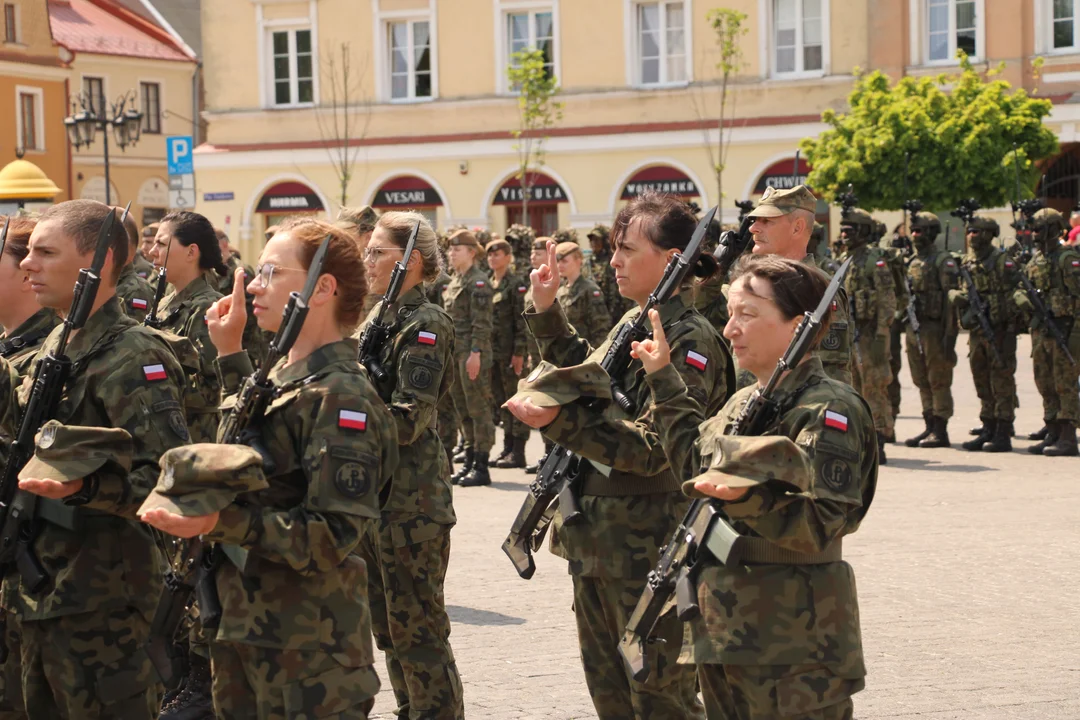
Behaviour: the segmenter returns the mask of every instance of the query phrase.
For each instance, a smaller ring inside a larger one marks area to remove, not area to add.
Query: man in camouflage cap
[[[609,243],[610,235],[610,230],[606,225],[597,224],[587,233],[591,254],[585,264],[585,272],[600,288],[612,322],[616,324],[630,307],[631,303],[619,293],[614,270],[611,266],[612,251]]]
[[[599,286],[582,272],[583,258],[580,247],[576,241],[559,242],[556,248],[556,256],[562,281],[557,297],[569,324],[594,347],[599,347],[604,341],[613,324]]]
[[[126,474],[131,470],[132,437],[126,430],[119,428],[87,427],[62,424],[55,420],[48,420],[37,434],[35,442],[35,453],[19,473],[19,478],[48,478],[62,482],[71,482],[81,478],[87,478],[109,465],[108,472]]]
[[[263,490],[269,486],[262,469],[262,459],[257,450],[245,445],[199,443],[168,450],[160,460],[161,472],[157,484],[138,510],[140,516],[157,507],[185,517],[199,517],[213,514],[226,508],[242,493]]]
[[[529,428],[518,420],[507,410],[500,407],[514,394],[519,378],[523,374],[527,352],[526,338],[528,333],[523,316],[525,305],[524,299],[529,288],[529,277],[516,274],[511,268],[511,246],[506,240],[496,239],[486,244],[485,250],[492,273],[491,280],[493,312],[492,319],[495,330],[492,334],[492,350],[491,383],[493,394],[495,415],[501,419],[503,430],[503,450],[491,465],[502,468],[525,468],[525,446],[529,436]]]

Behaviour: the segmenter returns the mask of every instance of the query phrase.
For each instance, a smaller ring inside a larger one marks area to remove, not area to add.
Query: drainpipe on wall
[[[200,144],[199,130],[200,108],[199,94],[200,92],[200,76],[203,65],[200,59],[196,64],[192,79],[192,129],[193,147]]]

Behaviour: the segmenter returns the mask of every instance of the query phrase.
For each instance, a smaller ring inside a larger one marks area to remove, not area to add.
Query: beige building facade
[[[1055,100],[1050,124],[1062,139],[1062,169],[1072,155],[1080,109],[1071,99],[1080,88],[1080,0],[729,0],[725,4],[749,15],[742,47],[745,63],[731,90],[735,119],[724,131],[730,142],[721,189],[713,171],[720,133],[718,50],[706,16],[715,3],[698,0],[296,0],[216,0],[202,5],[207,141],[195,151],[198,210],[229,230],[247,258],[258,252],[266,227],[297,211],[333,217],[344,204],[422,210],[441,226],[461,223],[500,230],[522,219],[517,157],[510,132],[518,126],[517,100],[505,74],[513,50],[540,48],[562,88],[563,118],[549,136],[526,219],[541,230],[608,222],[627,199],[649,187],[674,192],[705,207],[720,203],[726,221],[738,216],[734,201],[758,197],[767,184],[791,184],[809,171],[793,165],[797,143],[824,130],[819,114],[827,108],[844,109],[855,69],[880,68],[892,75],[936,73],[955,65],[955,50],[964,48],[983,68],[1005,62],[1007,80],[1036,91],[1030,62],[1038,55],[1047,58],[1037,91]],[[818,219],[835,223],[836,213],[822,202]],[[1076,178],[1058,183],[1063,201]],[[341,166],[352,168],[350,182],[341,183]]]

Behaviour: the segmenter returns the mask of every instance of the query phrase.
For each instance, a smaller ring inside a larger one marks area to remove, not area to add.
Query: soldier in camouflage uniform
[[[548,256],[547,249],[547,242],[555,242],[551,237],[539,237],[534,240],[529,260],[532,270],[538,270],[546,261]],[[535,369],[541,361],[539,347],[535,338],[526,323],[526,343],[528,351],[528,366],[530,370]],[[524,471],[527,475],[536,474],[541,463],[553,446],[551,442],[545,439],[544,441],[545,453],[537,462],[527,465]],[[532,296],[531,271],[528,276],[530,280],[530,286],[526,293],[524,302],[526,308],[533,304]]]
[[[141,233],[137,233],[137,244],[132,257],[132,263],[137,276],[145,280],[150,280],[154,273],[154,267],[148,256],[149,249],[144,253],[144,244],[148,249],[156,233],[156,224],[153,226],[149,225],[144,227]]]
[[[576,329],[581,336],[592,345],[596,346],[602,343],[612,325],[602,293],[598,285],[582,273],[583,259],[580,247],[576,242],[560,242],[556,248],[556,257],[562,282],[557,295],[557,299],[569,324]]]
[[[774,399],[783,411],[758,437],[726,435],[757,387],[768,381],[801,319],[819,304],[829,281],[824,274],[801,263],[774,256],[754,256],[737,262],[730,291],[733,316],[725,331],[741,364],[755,375],[756,383],[736,393],[715,417],[708,415],[667,360],[667,345],[661,329],[638,348],[655,398],[654,417],[661,442],[688,496],[720,498],[724,520],[747,540],[741,567],[729,568],[707,556],[694,577],[701,614],[690,622],[680,662],[694,662],[709,718],[805,718],[809,720],[849,720],[853,713],[851,695],[863,688],[865,672],[853,571],[841,554],[841,538],[857,530],[873,498],[877,473],[877,439],[869,408],[850,386],[828,378],[817,355],[810,354],[780,381]]]
[[[1030,329],[1032,340],[1032,361],[1037,388],[1042,398],[1047,436],[1028,450],[1033,453],[1054,456],[1078,456],[1076,427],[1080,417],[1080,400],[1077,389],[1080,365],[1071,361],[1047,328],[1046,321],[1036,313],[1026,293],[1020,288],[1014,295],[1017,306],[1030,314]],[[1065,218],[1054,209],[1042,209],[1035,216],[1032,224],[1034,251],[1032,258],[1023,269],[1038,293],[1053,322],[1066,340],[1073,360],[1080,358],[1080,325],[1075,321],[1080,314],[1080,252],[1076,247],[1060,245],[1060,239],[1066,228]]]
[[[503,432],[503,450],[492,466],[502,468],[525,468],[525,447],[530,430],[501,405],[516,392],[518,381],[523,372],[527,352],[526,339],[528,333],[523,316],[526,295],[529,288],[529,279],[510,271],[511,247],[506,240],[493,240],[486,245],[485,249],[492,272],[491,283],[493,294],[493,327],[499,330],[492,335],[492,386],[495,412],[501,417]]]
[[[444,306],[455,323],[455,380],[453,387],[454,403],[460,416],[466,456],[462,467],[453,477],[454,482],[465,487],[491,484],[488,466],[490,450],[494,446],[495,434],[492,412],[491,376],[492,350],[492,291],[489,278],[474,262],[482,251],[471,231],[459,230],[450,237],[449,258],[455,274],[444,292]]]
[[[19,265],[28,253],[28,242],[36,222],[27,218],[12,218],[0,263],[0,323],[9,330],[0,333],[0,357],[5,357],[19,375],[25,375],[37,350],[51,331],[61,321],[53,309],[41,307],[32,291],[26,273],[20,269]]]
[[[254,269],[242,261],[240,255],[231,249],[227,235],[219,227],[215,229],[226,273],[215,272],[208,275],[214,288],[224,296],[231,295],[238,270],[243,269],[242,286],[246,288],[254,277]],[[257,320],[252,311],[254,296],[245,292],[246,307],[248,314],[248,320],[244,335],[244,348],[257,368],[260,363],[272,339],[270,335],[259,329]]]
[[[890,328],[889,359],[891,378],[887,391],[890,403],[892,424],[895,432],[895,421],[900,412],[901,394],[900,372],[902,368],[903,342],[905,309],[909,298],[906,279],[908,258],[906,250],[905,237],[901,235],[887,238],[888,233],[887,226],[882,222],[876,221],[876,229],[879,239],[876,245],[884,251],[893,275],[897,301],[897,310]],[[890,442],[896,442],[895,434],[886,439]]]
[[[400,460],[378,522],[369,523],[357,551],[368,566],[368,595],[372,616],[372,626],[377,646],[386,653],[387,668],[397,705],[397,718],[461,720],[464,716],[462,688],[449,638],[451,628],[445,607],[443,588],[450,550],[450,530],[455,523],[449,461],[432,422],[440,396],[448,395],[454,378],[454,325],[447,313],[424,297],[422,282],[436,279],[442,270],[434,232],[418,213],[387,212],[380,217],[367,248],[366,262],[372,293],[385,294],[396,261],[407,262],[407,271],[398,300],[387,316],[397,323],[396,331],[376,359],[387,375],[383,381],[369,374],[396,423]],[[403,259],[401,254],[417,221],[421,222],[412,259]],[[356,334],[358,338],[380,309],[378,305]]]
[[[357,344],[348,337],[358,325],[368,286],[358,245],[345,231],[321,221],[298,219],[286,222],[264,248],[259,261],[263,269],[249,285],[262,328],[272,333],[278,329],[291,292],[299,292],[306,282],[307,266],[325,237],[331,235],[326,261],[293,352],[272,369],[269,379],[277,389],[265,414],[255,426],[257,446],[267,459],[257,470],[269,487],[242,494],[218,512],[187,517],[159,507],[142,513],[143,520],[163,531],[186,539],[201,534],[206,541],[223,544],[225,559],[214,575],[223,614],[211,646],[214,708],[220,717],[277,720],[302,717],[367,718],[379,687],[371,639],[371,621],[367,597],[368,569],[355,552],[368,526],[379,521],[380,494],[399,465],[396,423],[357,363]],[[241,345],[246,316],[242,292],[238,289],[211,307],[207,318],[227,396],[222,408],[228,412],[235,403],[241,381],[254,370]],[[214,464],[200,450],[217,446],[198,445],[200,455],[187,461]],[[231,558],[240,558],[247,551],[243,571]]]
[[[551,552],[568,560],[573,581],[575,613],[584,671],[597,715],[602,720],[633,718],[668,719],[704,718],[691,668],[676,664],[683,631],[673,607],[660,618],[657,627],[658,642],[649,644],[651,676],[643,683],[631,679],[617,650],[623,631],[663,546],[688,506],[652,422],[654,396],[636,359],[616,381],[634,404],[629,413],[614,402],[592,405],[575,402],[539,408],[524,393],[509,401],[511,411],[551,440],[581,456],[584,475],[578,498],[585,521],[572,527],[563,526],[561,513],[557,513],[551,527]],[[613,263],[622,293],[642,307],[658,282],[670,258],[687,245],[697,222],[685,204],[674,198],[647,193],[627,203],[615,222]],[[715,329],[693,309],[689,298],[679,293],[653,312],[669,338],[674,373],[682,378],[692,399],[706,416],[715,413],[727,398],[734,379],[730,356]],[[555,297],[560,279],[552,241],[548,260],[534,278],[534,303],[525,315],[539,343],[543,359],[561,368],[603,360],[616,329],[595,349],[569,325]],[[634,319],[631,311],[623,321]]]
[[[591,253],[584,266],[584,273],[596,283],[600,289],[610,317],[613,322],[621,318],[624,313],[631,308],[631,304],[620,294],[613,269],[610,264],[611,256],[611,250],[609,242],[610,230],[606,225],[597,224],[586,234],[590,245]]]
[[[31,546],[53,580],[42,595],[31,594],[15,571],[4,578],[4,608],[16,615],[21,647],[23,693],[30,718],[149,718],[157,715],[160,688],[145,650],[151,618],[161,592],[164,567],[149,529],[132,519],[158,477],[158,459],[166,450],[189,442],[182,406],[184,373],[163,339],[125,315],[115,294],[115,279],[126,260],[128,240],[122,228],[114,225],[110,250],[92,315],[66,347],[75,369],[65,388],[56,419],[64,425],[123,429],[132,437],[131,471],[104,470],[63,483],[51,478],[22,478],[19,487],[44,497],[39,503],[40,532]],[[92,200],[74,200],[47,208],[35,229],[22,268],[31,277],[41,306],[68,311],[79,269],[89,266],[98,234],[110,209]],[[38,353],[55,352],[61,330],[56,328]],[[19,391],[20,406],[28,401],[31,381],[26,379]]]
[[[953,413],[952,382],[957,359],[955,348],[958,330],[949,293],[958,287],[959,272],[956,259],[952,254],[937,248],[934,243],[941,230],[940,218],[930,213],[916,213],[911,218],[911,235],[915,253],[907,267],[916,316],[920,327],[919,336],[909,324],[906,331],[907,356],[912,379],[919,391],[925,428],[922,432],[904,442],[906,446],[929,448],[949,447],[948,422]],[[906,307],[898,309],[897,314],[906,318]]]
[[[536,235],[531,227],[520,224],[512,224],[505,234],[505,239],[510,243],[514,260],[514,272],[527,277],[531,266],[530,260]]]
[[[452,392],[448,392],[440,397],[437,407],[437,431],[450,461],[451,475],[454,471],[452,457],[460,423]],[[444,253],[441,249],[443,240],[440,235],[440,256],[443,262],[439,275],[435,280],[426,284],[425,294],[429,302],[440,307],[444,307],[443,300],[445,290],[451,280],[451,276],[447,273],[445,268],[448,263]]]
[[[853,386],[867,402],[871,409],[879,438],[879,463],[885,465],[884,442],[894,436],[892,409],[888,394],[888,386],[891,381],[889,358],[890,331],[897,307],[897,299],[893,275],[886,252],[870,243],[875,228],[874,221],[868,213],[853,207],[842,220],[841,229],[848,255],[854,258],[845,280],[855,337],[855,356],[853,366]]]
[[[138,274],[133,263],[139,243],[139,236],[137,227],[134,220],[130,215],[124,213],[124,208],[116,208],[118,213],[118,220],[123,218],[123,224],[129,238],[128,261],[117,279],[116,288],[116,294],[120,299],[126,313],[138,322],[142,322],[154,296],[153,288],[144,276]]]
[[[969,361],[976,390],[981,404],[980,417],[983,423],[981,433],[961,446],[967,451],[1010,452],[1017,401],[1015,380],[1016,360],[1016,334],[1020,326],[1021,316],[1012,296],[1018,282],[1018,266],[1005,251],[994,247],[993,241],[1000,231],[997,222],[989,218],[973,217],[967,228],[968,253],[961,262],[970,273],[982,302],[988,306],[988,319],[1002,363],[997,360],[968,300],[966,283],[961,280],[959,289],[950,293],[959,315],[960,327],[969,330]]]

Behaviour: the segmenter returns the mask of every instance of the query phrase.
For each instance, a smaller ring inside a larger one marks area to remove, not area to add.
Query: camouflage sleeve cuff
[[[220,377],[223,390],[225,394],[233,394],[239,391],[244,379],[253,373],[254,369],[247,351],[242,351],[217,358],[215,362]]]
[[[724,514],[732,520],[742,520],[760,517],[768,512],[771,505],[771,495],[765,487],[756,487],[749,490],[739,501],[725,501],[723,505]]]
[[[539,339],[570,337],[574,334],[558,301],[544,312],[537,312],[531,303],[526,309],[524,315],[529,330],[535,338]]]
[[[564,405],[551,423],[540,429],[541,434],[548,440],[574,451],[574,440],[579,434],[581,423],[575,419],[576,410],[581,408],[576,405]]]
[[[651,389],[654,403],[659,404],[670,400],[686,392],[686,385],[682,376],[671,362],[656,372],[645,376],[646,382]]]
[[[229,543],[239,545],[251,545],[254,541],[256,534],[257,509],[248,507],[242,507],[234,503],[228,506],[220,512],[218,522],[212,530],[203,536],[208,541]]]

